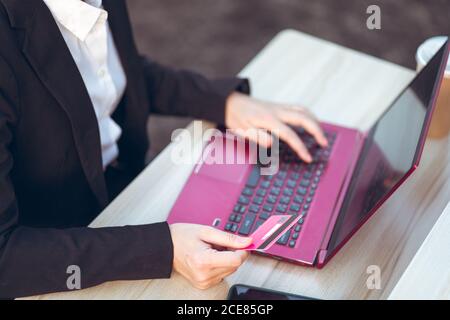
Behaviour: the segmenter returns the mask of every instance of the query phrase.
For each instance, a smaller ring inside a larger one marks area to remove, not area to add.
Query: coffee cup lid
[[[417,51],[416,58],[418,65],[421,67],[425,66],[431,59],[434,55],[442,46],[448,38],[445,36],[437,36],[431,38],[427,40],[422,44],[420,46]],[[447,63],[445,74],[446,76],[450,76],[450,58]]]

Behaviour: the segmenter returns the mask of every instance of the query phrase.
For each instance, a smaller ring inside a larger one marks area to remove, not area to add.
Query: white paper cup
[[[440,89],[438,98],[428,137],[435,139],[441,139],[447,137],[450,132],[450,59],[447,64],[443,81]],[[416,54],[417,70],[419,71],[430,61],[433,56],[443,45],[447,38],[444,36],[437,36],[439,37],[434,37],[427,40],[419,47]]]

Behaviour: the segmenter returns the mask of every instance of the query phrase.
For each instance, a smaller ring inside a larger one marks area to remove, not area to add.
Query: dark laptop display
[[[447,47],[445,44],[429,63],[400,95],[370,130],[347,193],[332,235],[328,248],[329,255],[366,220],[384,198],[395,189],[402,180],[418,163],[421,151],[421,145],[420,141],[422,132],[425,128],[426,121],[431,117],[434,93],[439,84],[438,75],[440,71],[444,54],[447,54]]]

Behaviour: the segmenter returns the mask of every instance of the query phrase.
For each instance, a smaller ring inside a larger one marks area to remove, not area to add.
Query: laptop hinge
[[[320,267],[324,266],[327,257],[328,251],[329,250],[324,249],[322,249],[318,251],[316,258],[315,264],[318,268],[322,268]]]

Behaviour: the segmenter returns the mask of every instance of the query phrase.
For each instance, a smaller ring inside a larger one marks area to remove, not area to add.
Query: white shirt
[[[48,0],[44,0],[51,12],[62,34],[82,77],[93,105],[98,122],[101,142],[103,167],[105,168],[117,158],[119,152],[117,142],[122,132],[120,127],[112,120],[111,116],[124,94],[127,80],[122,66],[107,22],[108,14],[102,7],[102,0]]]

